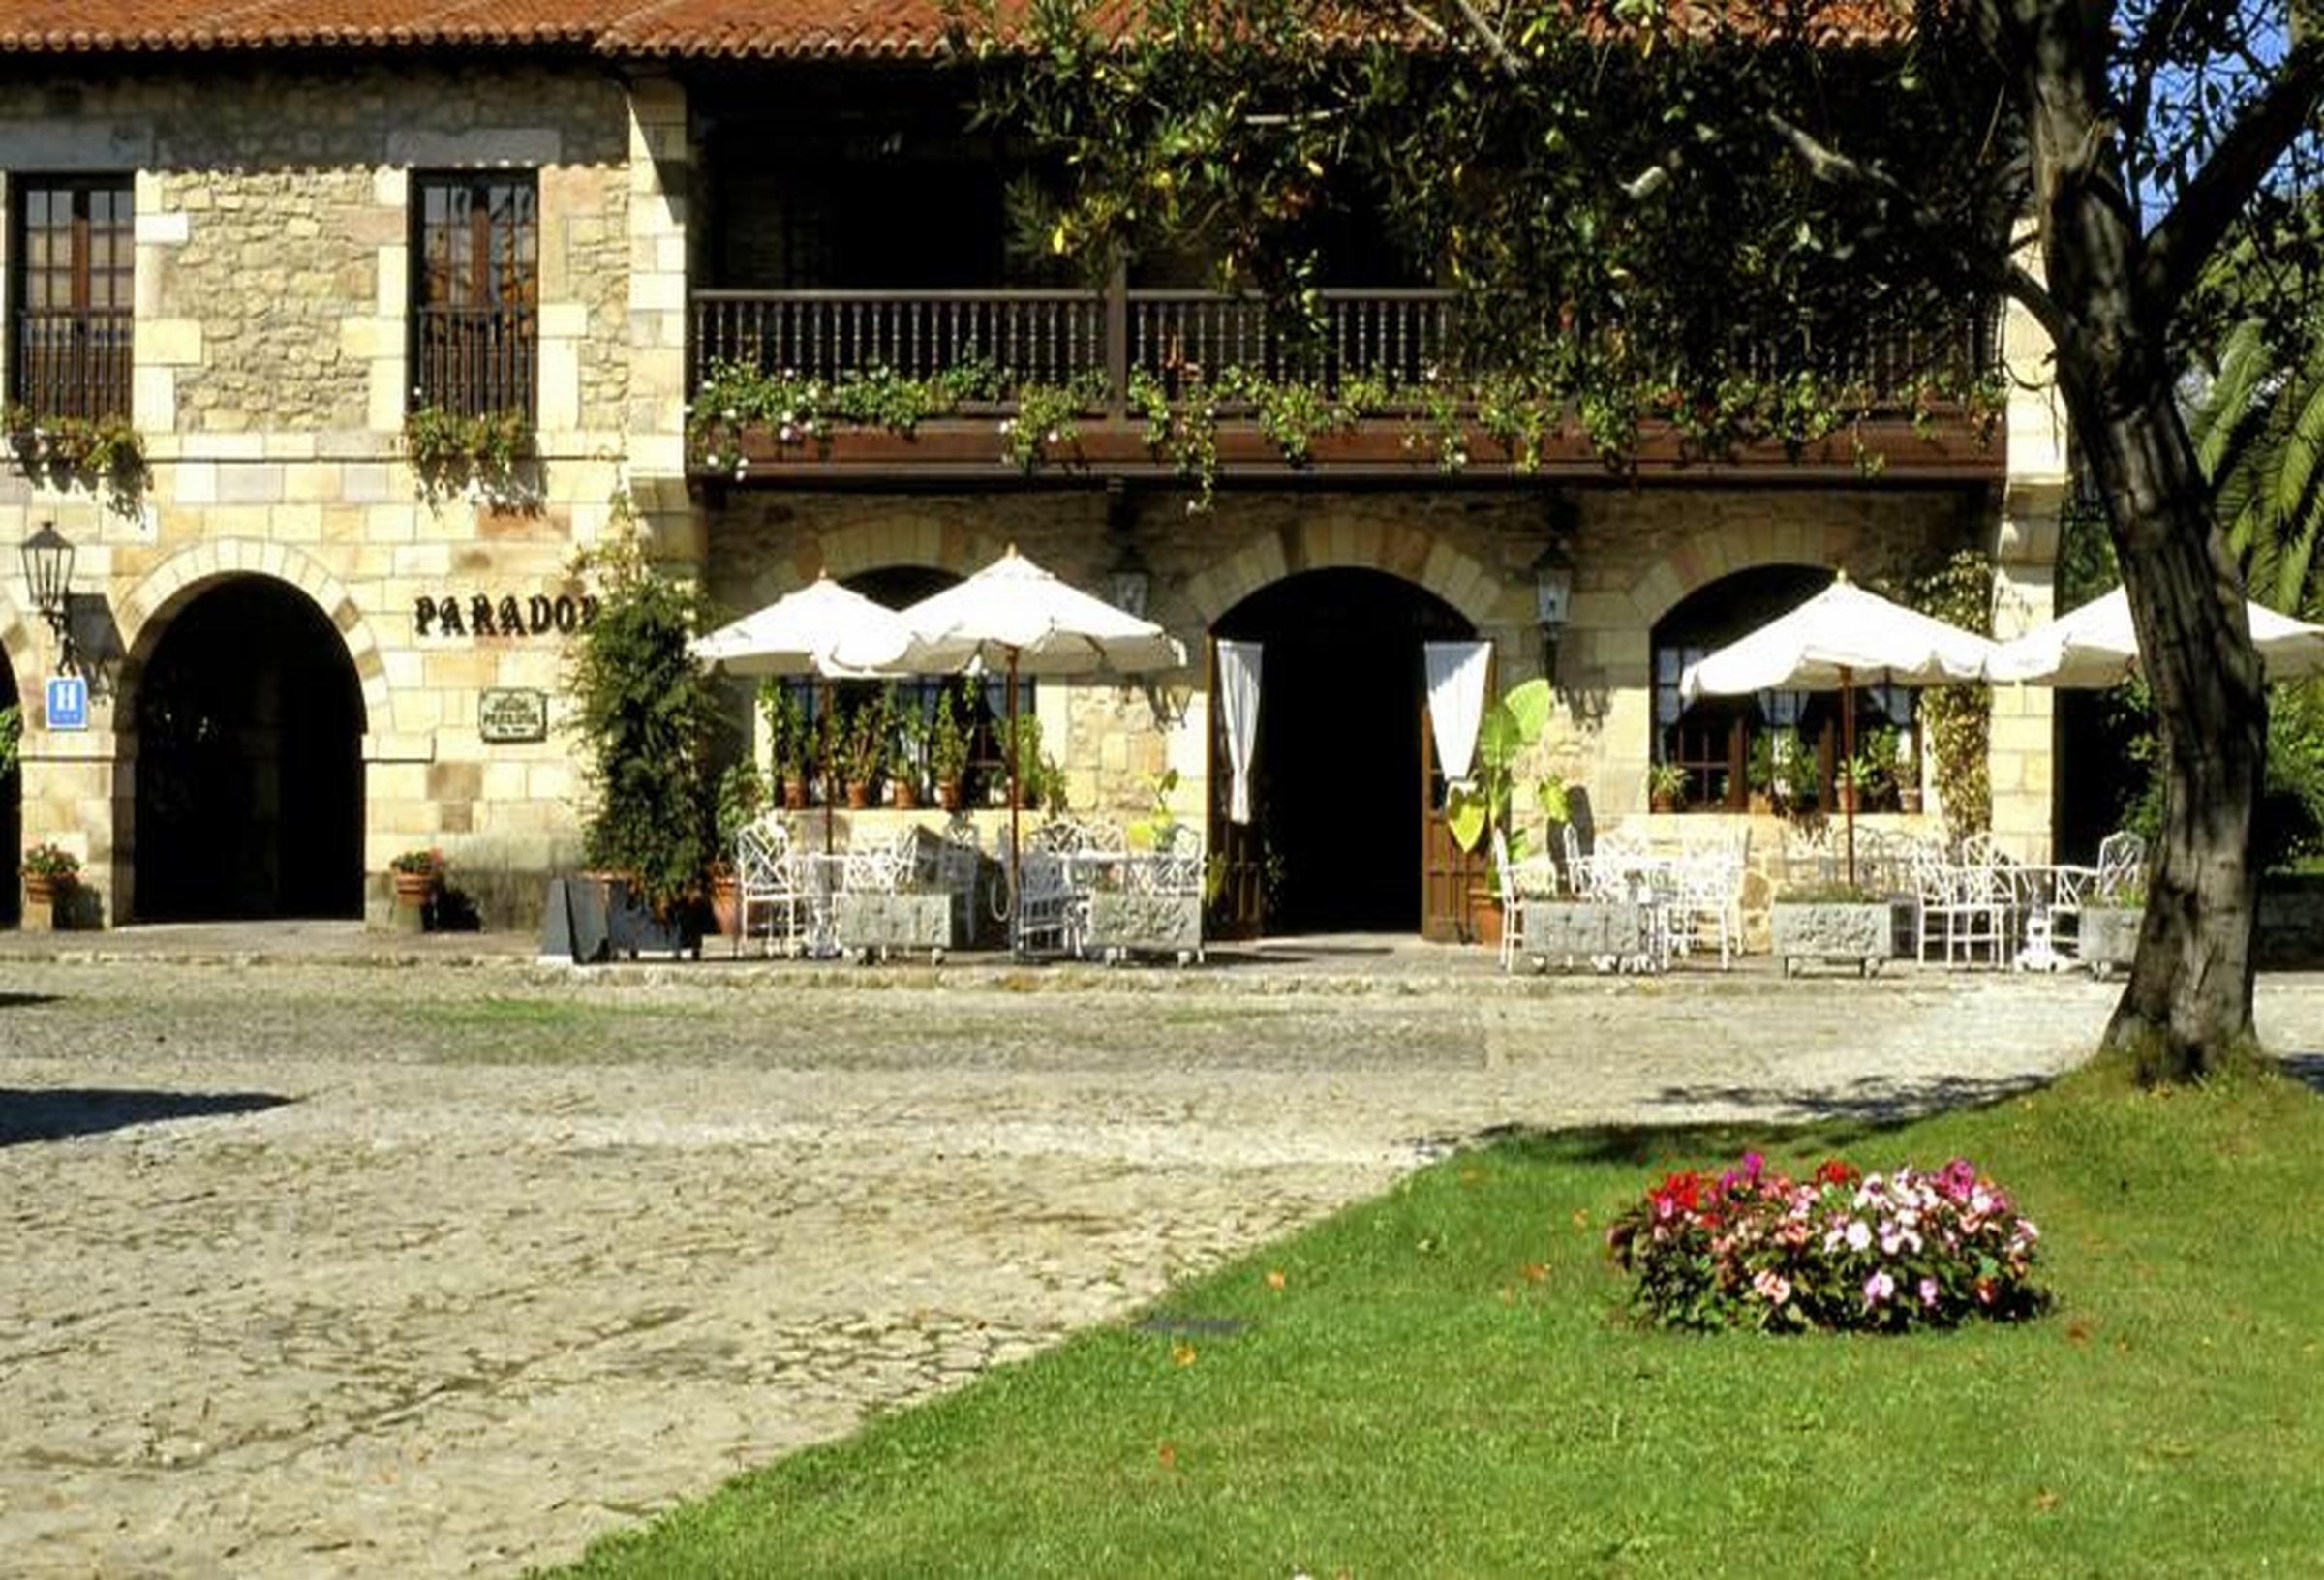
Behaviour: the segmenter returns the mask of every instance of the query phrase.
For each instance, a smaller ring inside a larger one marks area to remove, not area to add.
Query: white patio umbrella
[[[897,664],[910,653],[914,632],[899,614],[833,581],[826,573],[807,588],[790,592],[766,607],[695,639],[688,648],[695,659],[746,675],[813,675],[828,679],[859,679],[900,673]]]
[[[2102,688],[2121,684],[2137,671],[2138,646],[2125,591],[2118,589],[1994,649],[1989,678],[2064,688]],[[2256,602],[2246,603],[2251,636],[2269,681],[2278,681],[2324,673],[2324,625],[2301,622]]]
[[[1766,689],[1841,690],[1844,759],[1855,756],[1852,688],[1859,684],[1928,684],[1983,680],[1995,646],[1990,640],[1882,598],[1852,584],[1842,571],[1830,587],[1761,628],[1686,667],[1680,681],[1681,699],[1689,703],[1705,694],[1742,694]],[[1854,884],[1853,795],[1845,804],[1848,882]]]
[[[1129,675],[1178,667],[1186,662],[1182,646],[1158,626],[1065,583],[1018,553],[1012,543],[1000,559],[958,584],[906,608],[901,615],[916,640],[906,661],[922,671],[961,669],[977,660],[989,669],[1006,669],[1010,789],[1010,883],[1015,884],[1020,855],[1017,684],[1020,675]]]
[[[841,586],[827,575],[748,616],[695,639],[688,647],[693,657],[739,675],[814,676],[826,709],[829,705],[829,683],[836,680],[867,679],[909,673],[915,645],[912,631],[898,613]],[[826,855],[833,846],[833,815],[828,805],[824,815]]]

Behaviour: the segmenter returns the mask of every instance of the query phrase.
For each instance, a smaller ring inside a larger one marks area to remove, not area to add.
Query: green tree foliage
[[[1674,6],[1652,0],[1150,0],[1128,25],[1105,0],[1034,0],[1018,32],[969,15],[961,36],[987,69],[988,106],[1073,177],[1046,228],[1049,249],[1104,265],[1153,236],[1201,239],[1230,277],[1256,279],[1299,320],[1314,321],[1315,233],[1349,194],[1373,203],[1417,266],[1464,289],[1465,359],[1533,369],[1604,444],[1642,409],[1698,412],[1755,356],[1826,385],[1855,376],[1836,350],[1868,315],[1917,320],[1971,289],[2010,297],[2049,334],[2058,388],[2105,514],[2149,663],[2161,732],[2165,801],[2140,949],[2107,1036],[2151,1079],[2200,1078],[2249,1048],[2256,870],[2249,858],[2267,742],[2267,696],[2241,612],[2241,586],[2176,397],[2186,349],[2219,333],[2230,299],[2205,282],[2241,248],[2271,270],[2266,312],[2296,335],[2324,253],[2305,198],[2324,62],[2305,0],[1796,0],[1769,6]]]
[[[695,586],[662,575],[648,562],[641,532],[623,507],[601,544],[581,557],[581,567],[597,589],[599,612],[573,647],[567,679],[572,729],[584,744],[591,804],[583,831],[584,858],[593,868],[628,875],[657,913],[665,913],[699,896],[715,852],[715,787],[709,765],[720,713],[709,677],[688,653],[688,642],[709,623],[706,599]]]

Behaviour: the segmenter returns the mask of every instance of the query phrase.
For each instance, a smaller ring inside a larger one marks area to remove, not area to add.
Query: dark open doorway
[[[246,576],[203,592],[173,619],[144,669],[137,696],[135,912],[139,920],[361,916],[364,801],[360,740],[365,727],[359,684],[340,635],[299,592],[265,578]]]
[[[22,769],[14,752],[0,749],[0,877],[6,881],[0,889],[0,927],[15,926],[20,922],[19,854],[23,846],[21,813]],[[19,706],[20,698],[14,670],[4,654],[0,654],[0,712]],[[14,732],[18,741],[24,720],[20,712],[9,718],[0,718],[0,732]]]
[[[1258,866],[1259,927],[1269,932],[1418,931],[1422,922],[1422,831],[1427,812],[1422,774],[1421,715],[1425,693],[1422,643],[1470,638],[1474,628],[1452,606],[1410,582],[1374,570],[1336,568],[1297,574],[1252,594],[1214,624],[1216,637],[1263,644],[1251,831],[1234,831],[1214,809],[1212,848]]]

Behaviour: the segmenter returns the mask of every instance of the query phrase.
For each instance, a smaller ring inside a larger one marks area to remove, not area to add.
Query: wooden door
[[[1464,853],[1451,832],[1445,806],[1447,785],[1440,772],[1434,744],[1432,719],[1423,684],[1419,711],[1420,749],[1420,850],[1422,906],[1420,921],[1422,937],[1435,942],[1474,942],[1469,896],[1472,886],[1482,881],[1490,860],[1489,849]],[[1497,666],[1488,663],[1486,697],[1496,697]],[[1419,664],[1422,656],[1416,649],[1414,659]]]

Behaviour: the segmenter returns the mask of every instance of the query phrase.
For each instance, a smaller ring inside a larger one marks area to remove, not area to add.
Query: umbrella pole
[[[818,683],[821,702],[817,732],[823,780],[825,823],[824,854],[828,858],[833,854],[837,785],[833,778],[829,752],[836,721],[831,715],[834,700],[832,686],[827,680]]]
[[[1021,923],[1018,905],[1019,892],[1020,832],[1019,818],[1021,747],[1018,738],[1018,681],[1019,650],[1012,646],[1008,651],[1007,691],[1005,705],[1007,727],[1010,819],[1010,858],[1008,874],[1012,935],[1016,934]]]
[[[1840,666],[1843,703],[1842,732],[1843,745],[1842,776],[1847,779],[1848,791],[1844,804],[1846,842],[1847,884],[1852,890],[1856,883],[1854,822],[1858,788],[1854,781],[1852,768],[1855,756],[1855,738],[1852,683],[1852,674],[1848,665]]]

